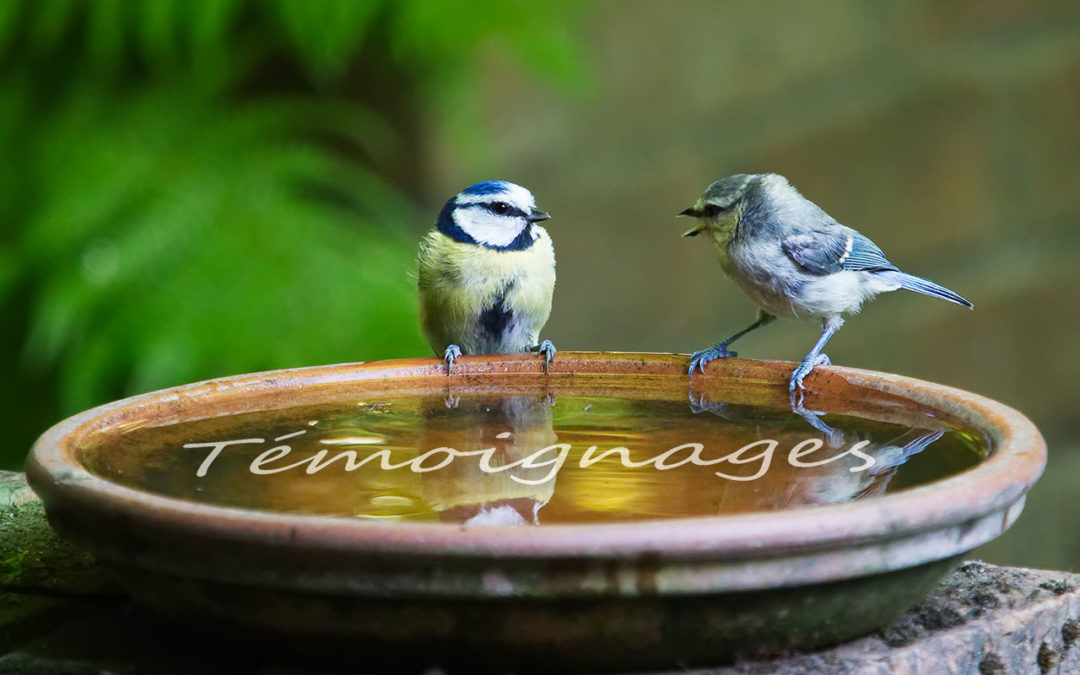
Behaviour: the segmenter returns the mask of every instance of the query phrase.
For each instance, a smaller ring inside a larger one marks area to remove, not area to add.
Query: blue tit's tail
[[[944,287],[922,278],[896,270],[883,270],[876,273],[877,275],[898,283],[902,288],[926,295],[946,300],[970,309],[974,308],[973,304],[962,296]]]

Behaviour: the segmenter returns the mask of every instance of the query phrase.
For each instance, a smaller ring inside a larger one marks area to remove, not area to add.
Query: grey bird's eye
[[[494,213],[499,215],[503,215],[507,214],[511,210],[508,204],[504,202],[496,202],[491,205],[491,209]]]

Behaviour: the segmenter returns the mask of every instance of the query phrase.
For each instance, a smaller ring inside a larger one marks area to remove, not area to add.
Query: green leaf
[[[195,53],[213,50],[221,50],[228,46],[226,39],[230,27],[239,13],[242,4],[241,0],[201,0],[197,3],[190,2],[182,4],[184,20],[179,24],[186,36],[191,50]]]
[[[367,31],[383,4],[380,0],[276,0],[275,6],[281,26],[291,41],[299,57],[307,63],[316,79],[324,80],[340,75],[362,43]]]
[[[25,3],[21,0],[4,0],[0,2],[0,53],[9,46],[22,18],[20,10]]]
[[[7,294],[14,283],[18,280],[20,272],[20,266],[13,250],[6,248],[0,248],[0,305],[2,305]]]
[[[150,65],[158,67],[168,67],[176,62],[178,54],[178,19],[185,0],[153,0],[153,1],[136,3],[137,13],[139,18],[138,33],[139,43],[143,56]]]
[[[124,46],[124,0],[98,0],[92,6],[89,16],[88,37],[88,49],[90,56],[100,67],[109,72],[113,71],[118,67],[123,56]]]
[[[32,3],[35,11],[27,13],[34,18],[30,27],[29,34],[31,44],[41,50],[52,50],[57,48],[73,20],[76,10],[76,0],[38,0]]]
[[[59,367],[68,410],[100,403],[116,385],[130,393],[230,373],[324,362],[426,354],[418,332],[414,288],[408,278],[416,248],[404,219],[415,215],[392,189],[367,170],[338,156],[330,148],[298,132],[315,127],[305,106],[266,100],[222,112],[216,100],[183,94],[168,87],[127,102],[123,116],[90,99],[72,101],[62,130],[38,159],[49,193],[22,246],[36,255],[42,280],[25,355],[40,368]],[[359,192],[356,209],[343,209],[311,197],[302,187],[315,182]],[[87,156],[74,157],[64,149],[90,128],[95,131],[82,141]]]

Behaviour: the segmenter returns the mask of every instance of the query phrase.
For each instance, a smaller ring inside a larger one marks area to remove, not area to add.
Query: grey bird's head
[[[695,236],[703,232],[730,237],[744,214],[751,205],[770,196],[778,191],[793,190],[784,177],[777,174],[736,174],[717,181],[708,186],[696,203],[676,215],[698,218],[699,222],[682,235],[686,237]]]

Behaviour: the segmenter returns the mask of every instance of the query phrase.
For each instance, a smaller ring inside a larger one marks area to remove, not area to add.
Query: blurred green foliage
[[[121,395],[243,371],[428,353],[416,327],[414,288],[410,277],[417,234],[432,218],[415,206],[424,152],[417,133],[426,114],[455,129],[466,161],[483,154],[474,98],[479,56],[492,45],[511,53],[534,72],[565,84],[580,81],[580,57],[566,25],[575,3],[320,0],[153,0],[5,0],[0,3],[0,143],[7,160],[0,164],[0,321],[5,326],[0,355],[7,378],[0,421],[13,433],[0,465],[17,466],[42,426],[62,416]]]

